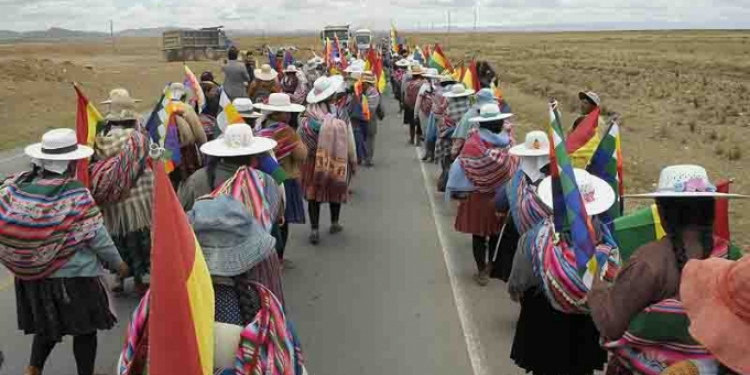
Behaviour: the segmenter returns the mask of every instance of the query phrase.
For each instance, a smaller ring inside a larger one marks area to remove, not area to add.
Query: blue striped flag
[[[550,154],[550,172],[552,180],[553,207],[555,231],[560,239],[560,243],[572,247],[575,258],[576,267],[581,275],[593,276],[598,268],[598,262],[595,256],[595,239],[592,222],[588,215],[576,182],[573,167],[565,146],[564,135],[556,102],[551,102],[550,107],[550,126],[549,133],[551,149]]]

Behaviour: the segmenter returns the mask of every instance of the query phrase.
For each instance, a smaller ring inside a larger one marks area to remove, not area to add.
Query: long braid
[[[688,228],[696,228],[700,230],[700,240],[703,250],[702,255],[702,259],[709,257],[713,249],[713,228],[715,212],[714,210],[715,204],[714,199],[710,198],[693,198],[689,199],[679,198],[661,198],[657,200],[658,208],[667,237],[670,241],[675,255],[678,269],[681,271],[689,259],[687,253],[683,236],[683,231]]]
[[[252,322],[260,309],[260,299],[256,290],[249,281],[251,281],[247,274],[243,274],[238,276],[234,277],[235,287],[238,297],[240,312],[240,316],[244,325],[246,325]]]

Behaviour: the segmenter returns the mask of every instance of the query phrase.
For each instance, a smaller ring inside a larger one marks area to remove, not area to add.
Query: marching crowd
[[[563,135],[556,103],[550,103],[551,131],[530,131],[517,143],[510,106],[498,92],[498,76],[486,62],[474,70],[476,87],[468,87],[462,77],[436,68],[399,47],[386,61],[393,93],[408,128],[408,143],[423,148],[423,162],[441,165],[435,188],[459,204],[454,229],[471,235],[477,285],[487,286],[493,277],[505,281],[510,295],[521,307],[510,356],[518,366],[534,374],[583,375],[606,369],[606,374],[750,374],[750,358],[745,349],[750,342],[750,259],[716,232],[720,201],[744,196],[718,192],[702,166],[676,164],[661,171],[656,192],[624,197],[616,188],[623,176],[597,168],[602,157],[612,158],[611,129],[600,118],[601,99],[595,92],[580,92],[581,114]],[[351,181],[360,166],[373,167],[378,123],[385,115],[377,77],[363,60],[349,58],[346,68],[318,57],[277,70],[267,63],[249,72],[233,47],[223,68],[224,81],[220,85],[209,71],[201,73],[199,87],[206,100],[203,106],[194,105],[195,88],[173,82],[166,91],[180,157],[168,176],[205,258],[214,292],[216,340],[214,370],[223,374],[304,374],[304,359],[293,325],[286,317],[282,284],[283,270],[293,266],[284,256],[292,224],[309,224],[309,243],[320,244],[320,212],[325,203],[330,211],[329,235],[342,232],[342,206],[349,199]],[[116,88],[103,103],[108,109],[91,147],[79,143],[75,130],[55,128],[24,150],[33,162],[31,170],[6,178],[0,188],[0,262],[14,274],[19,329],[34,336],[26,375],[41,374],[48,356],[63,336],[73,336],[73,352],[80,375],[94,374],[98,330],[110,330],[115,324],[108,291],[123,292],[130,277],[142,299],[131,324],[118,368],[120,374],[148,374],[147,323],[151,262],[155,169],[154,161],[165,147],[154,147],[155,130],[135,110],[137,101],[123,88]],[[652,208],[625,215],[617,208],[625,197],[655,200]],[[619,224],[644,213],[653,220],[641,232]],[[229,101],[243,121],[226,124],[219,120],[229,112]],[[119,275],[113,287],[103,282],[104,268]],[[80,179],[82,168],[91,176],[87,184]]]

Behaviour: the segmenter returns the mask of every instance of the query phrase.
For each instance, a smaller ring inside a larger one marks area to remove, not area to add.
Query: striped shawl
[[[507,189],[508,200],[510,207],[510,212],[517,229],[518,233],[523,234],[546,218],[552,215],[551,211],[541,200],[536,192],[536,187],[530,183],[523,171],[519,169],[515,174]]]
[[[28,280],[40,279],[48,276],[63,266],[74,254],[77,246],[92,238],[97,230],[102,224],[102,216],[88,190],[77,180],[70,178],[35,177],[32,172],[25,172],[7,179],[0,189],[0,262],[4,265],[19,279]]]
[[[340,115],[329,114],[325,109],[325,105],[313,105],[308,106],[307,115],[302,118],[299,131],[301,138],[308,148],[308,163],[314,160],[314,169],[312,181],[304,187],[306,199],[322,202],[345,202],[348,198],[348,186],[347,179],[349,172],[349,126],[345,121],[341,120]]]
[[[249,167],[245,166],[238,169],[234,176],[229,179],[211,193],[212,198],[222,195],[230,196],[244,204],[263,227],[266,231],[270,233],[272,225],[276,222],[280,209],[282,203],[278,185],[274,181],[272,176]]]
[[[517,169],[519,162],[517,158],[509,154],[509,146],[513,144],[512,138],[509,145],[503,147],[493,144],[482,136],[480,131],[474,131],[469,137],[466,144],[458,158],[460,164],[470,182],[476,187],[478,191],[487,193],[494,192],[496,188],[509,181]]]
[[[277,145],[274,149],[274,153],[277,159],[281,160],[290,155],[301,141],[299,136],[293,128],[286,124],[280,122],[276,122],[260,130],[256,135],[263,137],[271,138],[277,141]]]
[[[147,164],[148,148],[148,140],[145,135],[133,129],[101,136],[97,136],[95,146],[97,160],[91,166],[91,191],[104,216],[104,222],[111,235],[122,235],[150,227],[152,214],[151,210],[153,195],[153,173]]]

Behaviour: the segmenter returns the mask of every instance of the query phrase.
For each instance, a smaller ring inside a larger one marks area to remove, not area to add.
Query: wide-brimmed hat
[[[502,113],[498,104],[496,103],[489,103],[481,106],[479,116],[473,117],[468,120],[472,123],[477,123],[497,121],[504,120],[513,116],[513,113]]]
[[[433,68],[429,68],[425,69],[422,75],[423,77],[428,78],[436,78],[440,77],[439,71],[437,69]]]
[[[579,99],[582,100],[587,99],[594,103],[596,106],[600,106],[601,101],[600,100],[599,96],[595,92],[589,91],[587,92],[579,92]]]
[[[114,98],[119,97],[123,97],[130,98],[135,102],[139,102],[142,100],[138,99],[131,98],[130,94],[128,90],[124,88],[114,88],[116,89],[112,89],[109,93],[109,97],[108,99],[101,102],[99,103],[102,104],[110,104]]]
[[[362,82],[366,82],[368,83],[375,84],[377,81],[377,77],[370,71],[366,71],[362,73],[361,78],[360,78]]]
[[[236,124],[230,124],[224,131],[221,137],[203,144],[200,149],[201,152],[208,155],[218,157],[228,157],[254,155],[269,151],[276,147],[277,142],[270,138],[254,136],[252,128],[248,125],[244,123],[238,123]]]
[[[246,118],[258,118],[262,117],[262,113],[255,111],[254,105],[251,99],[247,98],[235,98],[232,103],[236,110],[237,110],[241,117]]]
[[[549,139],[547,134],[542,131],[532,131],[528,133],[527,132],[524,143],[515,146],[510,149],[510,154],[523,157],[527,157],[548,156],[550,152]]]
[[[314,66],[319,65],[324,63],[324,59],[320,57],[316,56],[307,61],[307,64],[310,66]]]
[[[254,77],[262,81],[271,81],[277,78],[278,75],[276,71],[273,70],[269,64],[264,64],[259,68],[254,70]]]
[[[719,258],[711,258],[703,260],[689,260],[683,269],[680,287],[680,296],[690,321],[689,333],[724,365],[741,374],[750,374],[750,356],[747,351],[750,346],[750,256],[745,256],[737,262]]]
[[[448,73],[442,73],[438,78],[439,83],[441,84],[445,84],[456,83],[457,81],[455,77],[452,74]]]
[[[420,65],[416,64],[417,65],[412,65],[410,70],[413,77],[414,76],[423,76],[426,72],[424,68]]]
[[[407,67],[411,64],[410,63],[407,59],[403,59],[396,61],[395,65],[399,67]]]
[[[297,73],[298,71],[297,67],[293,64],[289,64],[283,71],[285,73]]]
[[[105,118],[108,121],[130,121],[139,119],[139,115],[136,111],[135,102],[132,98],[124,96],[116,96],[109,102],[109,111]]]
[[[467,89],[463,84],[458,83],[451,86],[450,89],[442,94],[444,97],[451,98],[455,98],[469,96],[475,93],[475,91],[471,89]]]
[[[634,198],[690,198],[703,197],[726,198],[750,198],[746,195],[722,193],[717,192],[715,186],[710,182],[705,168],[697,165],[673,165],[665,168],[661,171],[658,184],[657,191],[651,193],[639,194],[625,195],[625,197]]]
[[[322,102],[334,94],[343,82],[343,77],[339,75],[329,76],[324,76],[320,77],[314,82],[312,90],[307,94],[307,102],[312,104]]]
[[[257,103],[253,106],[257,109],[272,112],[292,112],[296,113],[303,112],[306,108],[302,105],[292,103],[289,95],[285,93],[271,93],[268,99],[268,103]]]
[[[606,211],[615,203],[615,194],[613,190],[606,181],[590,174],[586,171],[582,169],[574,169],[575,179],[586,209],[587,214],[590,216],[596,215]],[[553,209],[552,183],[552,179],[550,175],[539,184],[538,193],[543,203]]]
[[[362,73],[365,69],[366,63],[362,60],[353,60],[347,67],[344,71],[344,72],[349,73],[353,73],[357,72]]]
[[[63,161],[68,160],[70,161],[89,158],[93,153],[93,149],[87,146],[78,144],[75,130],[65,128],[48,130],[42,137],[42,141],[28,146],[24,149],[25,154],[34,159]]]
[[[250,270],[269,256],[275,254],[275,238],[267,233],[243,203],[228,196],[220,196],[214,199],[200,200],[196,201],[188,216],[199,244],[203,252],[205,260],[211,275],[229,277],[240,275]]]
[[[497,99],[491,89],[485,88],[483,88],[478,91],[477,91],[476,95],[477,103],[496,103]]]

